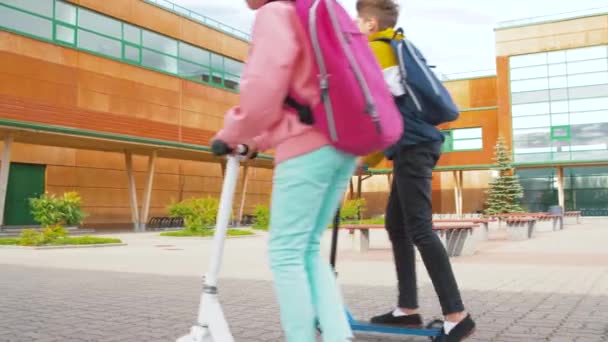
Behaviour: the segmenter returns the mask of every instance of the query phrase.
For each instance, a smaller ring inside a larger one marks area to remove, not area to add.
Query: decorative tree
[[[486,192],[488,196],[486,203],[487,208],[485,212],[489,216],[505,213],[519,213],[524,211],[520,205],[520,200],[523,196],[523,189],[519,182],[518,176],[514,175],[510,151],[507,149],[506,144],[503,138],[499,136],[495,149],[495,156],[494,160],[498,166],[492,170],[498,172],[499,176],[490,182],[490,189]]]

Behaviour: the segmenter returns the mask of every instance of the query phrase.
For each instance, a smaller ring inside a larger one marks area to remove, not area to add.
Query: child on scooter
[[[355,167],[355,157],[334,149],[324,135],[311,126],[302,123],[295,111],[283,104],[288,92],[295,95],[310,107],[320,102],[320,95],[314,57],[303,27],[297,17],[294,1],[246,0],[250,8],[257,11],[252,37],[252,44],[240,84],[240,104],[226,113],[224,127],[215,138],[231,145],[248,144],[250,153],[274,148],[276,167],[274,173],[270,222],[269,255],[276,293],[280,308],[283,329],[288,342],[315,342],[315,323],[317,318],[325,341],[346,342],[353,337],[346,317],[340,292],[329,264],[319,256],[320,240],[336,210]]]

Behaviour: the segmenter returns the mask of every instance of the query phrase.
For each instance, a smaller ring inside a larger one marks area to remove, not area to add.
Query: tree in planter
[[[495,156],[494,161],[498,164],[493,170],[498,172],[499,176],[490,182],[490,189],[486,192],[488,195],[486,202],[487,209],[485,210],[485,214],[490,216],[497,215],[504,213],[517,213],[524,212],[520,204],[520,200],[523,196],[523,189],[520,184],[518,178],[514,173],[514,169],[512,165],[511,155],[503,138],[499,137],[498,141],[495,147]]]

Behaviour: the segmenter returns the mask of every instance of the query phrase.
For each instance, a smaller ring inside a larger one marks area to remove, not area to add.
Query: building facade
[[[93,227],[121,227],[145,223],[150,216],[167,216],[166,207],[172,202],[194,196],[218,196],[221,189],[222,163],[209,153],[208,144],[211,137],[221,127],[225,111],[238,102],[238,83],[248,47],[248,41],[228,27],[218,28],[187,12],[160,7],[147,1],[39,0],[35,1],[1,0],[0,5],[0,131],[3,155],[0,176],[3,222],[6,227],[34,224],[28,208],[28,199],[46,192],[57,194],[75,190],[81,194],[87,214],[86,225]],[[250,211],[256,203],[268,203],[272,163],[270,158],[261,158],[248,166],[246,183],[244,167],[236,205],[244,204],[244,212]]]
[[[583,215],[608,216],[608,9],[604,8],[555,18],[537,18],[501,23],[496,30],[496,74],[488,76],[459,75],[444,81],[462,112],[459,120],[440,127],[447,136],[443,154],[433,176],[433,211],[441,213],[476,212],[484,209],[485,193],[492,178],[493,150],[499,136],[504,137],[513,153],[513,160],[524,190],[523,206],[529,211],[544,211],[553,205],[560,205],[567,210],[582,211]],[[363,193],[371,199],[371,214],[382,214],[386,200],[382,194],[389,190],[385,176],[375,176],[363,186]]]
[[[2,150],[0,173],[0,222],[5,226],[33,225],[27,199],[46,192],[56,194],[77,190],[83,198],[87,216],[86,225],[94,228],[140,226],[151,216],[166,216],[169,203],[194,196],[218,196],[221,189],[222,161],[210,155],[208,141],[221,126],[225,111],[238,102],[238,84],[249,45],[248,35],[167,1],[147,0],[98,1],[90,0],[0,0],[0,135]],[[433,204],[435,212],[476,212],[484,209],[485,192],[492,177],[493,149],[499,135],[512,147],[515,165],[525,190],[524,205],[531,211],[546,210],[550,205],[561,204],[568,210],[582,210],[584,215],[608,215],[608,12],[600,10],[568,18],[544,18],[500,24],[496,31],[496,73],[450,77],[445,83],[462,111],[459,120],[440,127],[446,137],[444,153],[433,175]],[[243,167],[235,208],[240,213],[250,213],[257,204],[269,203],[272,173],[271,157],[263,157]],[[362,182],[361,194],[368,199],[369,215],[384,213],[389,185],[386,175],[374,175]],[[386,160],[381,168],[389,170],[392,165]]]

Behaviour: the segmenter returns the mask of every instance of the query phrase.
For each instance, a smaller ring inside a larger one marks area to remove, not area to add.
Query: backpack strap
[[[287,96],[285,100],[285,104],[292,108],[296,111],[301,122],[307,125],[314,125],[314,118],[310,106],[304,105],[300,103],[292,97]]]

